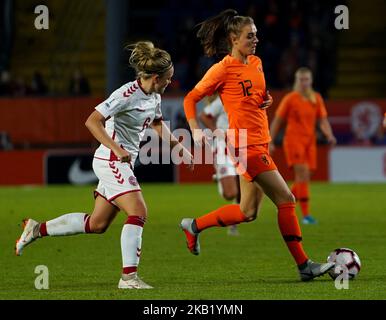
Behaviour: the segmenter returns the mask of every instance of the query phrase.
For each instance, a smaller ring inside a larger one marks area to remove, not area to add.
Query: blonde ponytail
[[[164,50],[155,47],[153,43],[149,41],[141,41],[134,44],[128,45],[126,48],[131,51],[129,62],[130,66],[134,68],[136,72],[138,77],[146,79],[151,77],[154,73],[155,74],[161,75],[167,71],[173,66],[170,54]]]

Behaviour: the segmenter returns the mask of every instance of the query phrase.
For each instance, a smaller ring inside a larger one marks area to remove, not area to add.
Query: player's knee
[[[93,233],[97,234],[101,234],[105,233],[108,228],[109,225],[106,223],[98,223],[91,225],[90,231]]]
[[[293,193],[288,189],[288,190],[275,195],[273,199],[272,199],[275,204],[275,205],[279,205],[287,203],[296,203],[296,199]]]
[[[139,209],[138,215],[142,216],[146,221],[147,217],[148,214],[146,205],[143,205],[141,209],[140,211]]]
[[[308,174],[300,174],[302,175],[298,175],[296,178],[296,182],[304,183],[309,181],[309,177]]]
[[[237,192],[236,192],[232,190],[224,190],[222,193],[223,198],[228,201],[230,201],[236,198],[237,196]]]
[[[148,213],[146,205],[144,202],[139,200],[139,201],[136,202],[134,207],[130,208],[130,210],[127,210],[127,214],[132,215],[140,216],[145,218],[146,220],[147,216],[147,212]]]
[[[287,193],[286,191],[286,193],[282,195],[282,201],[280,202],[285,203],[296,203],[296,199],[293,193],[292,193],[289,189]]]

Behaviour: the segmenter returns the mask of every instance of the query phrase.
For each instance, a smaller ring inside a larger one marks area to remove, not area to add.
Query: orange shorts
[[[311,142],[305,143],[300,141],[290,140],[283,140],[283,147],[286,159],[287,164],[290,168],[296,164],[307,164],[311,170],[315,170],[317,165],[317,151],[316,142],[313,138]]]
[[[264,172],[274,170],[278,170],[273,160],[269,154],[268,144],[263,144],[261,145],[249,145],[245,148],[236,148],[235,152],[230,152],[232,158],[235,164],[236,168],[238,174],[243,176],[247,181],[252,182],[258,174]]]

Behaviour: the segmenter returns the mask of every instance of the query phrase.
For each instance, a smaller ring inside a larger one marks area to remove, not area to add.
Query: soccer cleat
[[[153,289],[153,287],[147,284],[138,277],[137,273],[132,273],[134,274],[124,275],[125,280],[121,278],[118,284],[118,288],[121,289]]]
[[[301,281],[309,281],[315,278],[323,275],[333,268],[335,265],[335,263],[329,262],[322,264],[316,263],[310,260],[306,260],[308,261],[303,265],[298,267],[300,275]]]
[[[308,215],[304,217],[302,221],[303,224],[316,224],[317,222],[317,220],[310,215]]]
[[[198,238],[199,234],[194,232],[193,233],[192,226],[193,219],[187,218],[183,218],[180,224],[181,229],[184,231],[186,238],[187,246],[190,252],[195,255],[199,255],[200,251],[200,244]]]
[[[238,225],[232,225],[228,227],[227,234],[230,236],[239,236],[239,232],[237,226]]]
[[[23,220],[23,225],[24,229],[22,234],[20,238],[16,241],[15,252],[17,256],[21,255],[24,248],[26,246],[37,239],[39,234],[38,232],[39,224],[38,222],[32,219],[27,219]]]

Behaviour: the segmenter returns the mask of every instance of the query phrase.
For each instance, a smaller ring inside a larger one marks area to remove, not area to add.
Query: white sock
[[[222,184],[220,178],[217,182],[218,187],[218,191],[221,197],[224,197],[223,193],[223,189]]]
[[[48,236],[62,236],[73,235],[82,233],[86,233],[85,227],[89,217],[86,213],[70,213],[61,216],[52,220],[46,222],[46,228]]]
[[[144,218],[137,216],[129,216],[128,220],[122,229],[121,236],[121,250],[122,254],[123,274],[127,274],[129,273],[136,272],[139,262],[141,253],[142,237]]]

